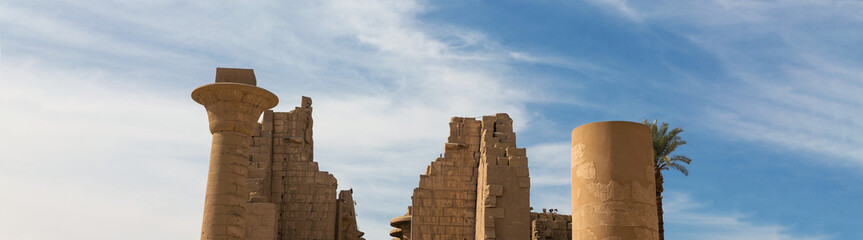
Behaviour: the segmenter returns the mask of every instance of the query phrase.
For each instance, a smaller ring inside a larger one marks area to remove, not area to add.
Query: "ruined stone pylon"
[[[205,201],[201,240],[244,240],[245,204],[249,199],[249,192],[247,188],[247,177],[251,137],[257,128],[257,122],[263,111],[277,105],[279,99],[272,93],[256,86],[256,80],[252,69],[239,69],[217,68],[216,82],[198,87],[192,93],[193,100],[205,106],[209,121],[209,127],[213,137]]]
[[[571,159],[573,240],[593,239],[658,239],[658,223],[656,209],[654,171],[652,159],[653,154],[651,133],[646,125],[633,122],[611,121],[586,124],[575,128],[572,132]]]

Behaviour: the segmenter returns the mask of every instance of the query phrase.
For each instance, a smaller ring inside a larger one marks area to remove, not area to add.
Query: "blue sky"
[[[188,97],[193,88],[213,81],[216,67],[255,68],[259,85],[276,93],[282,100],[276,111],[287,111],[298,105],[302,95],[314,98],[316,161],[339,179],[339,189],[354,188],[360,227],[369,239],[387,239],[388,219],[403,214],[424,167],[443,151],[450,116],[482,116],[504,111],[514,118],[519,146],[528,148],[532,181],[532,206],[569,212],[569,134],[574,127],[596,121],[657,119],[685,129],[683,136],[689,143],[678,150],[693,159],[690,176],[666,173],[666,226],[668,239],[862,239],[863,156],[863,71],[863,1],[746,1],[740,0],[652,1],[602,0],[572,1],[317,1],[305,2],[161,1],[20,1],[0,0],[0,112],[0,152],[0,239],[195,239],[199,234],[210,139],[204,110]]]

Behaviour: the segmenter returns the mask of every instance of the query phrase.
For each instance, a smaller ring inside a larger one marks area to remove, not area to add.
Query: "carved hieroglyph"
[[[637,239],[642,240],[651,240],[658,239],[655,194],[655,182],[653,176],[652,149],[651,134],[648,128],[641,123],[613,121],[611,122],[599,122],[583,125],[573,130],[572,135],[571,170],[572,176],[573,240]]]

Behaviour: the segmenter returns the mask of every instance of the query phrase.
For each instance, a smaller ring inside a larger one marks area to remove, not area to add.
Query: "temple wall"
[[[356,219],[356,212],[354,207],[355,203],[352,196],[353,190],[341,190],[339,194],[337,206],[337,220],[336,224],[337,232],[336,240],[360,240],[364,234],[363,232],[359,231]]]
[[[450,136],[445,146],[443,157],[436,160],[429,165],[426,173],[420,176],[419,187],[414,190],[412,201],[411,239],[418,240],[454,240],[473,239],[475,232],[476,202],[477,170],[481,122],[471,118],[460,118],[456,117],[451,119],[450,128]]]
[[[273,123],[273,111],[269,110],[263,113],[263,119],[259,132],[252,137],[251,155],[247,182],[250,193],[250,202],[269,202],[271,190],[272,174],[272,164],[273,160],[272,153],[273,139],[272,135]]]
[[[455,240],[476,239],[510,239],[517,240],[530,238],[531,232],[530,205],[530,184],[527,160],[525,149],[516,147],[516,140],[512,125],[512,120],[506,113],[493,116],[486,116],[481,119],[452,117],[450,124],[450,133],[443,156],[432,162],[425,173],[420,176],[419,187],[415,189],[412,199],[410,233],[409,238],[419,240],[438,239]]]
[[[289,112],[280,112],[266,111],[259,127],[259,132],[253,136],[249,169],[249,177],[247,183],[250,194],[250,202],[245,213],[249,216],[246,231],[248,236],[269,236],[270,215],[276,216],[274,225],[276,238],[268,238],[274,240],[335,240],[340,233],[337,232],[337,182],[333,175],[319,170],[318,163],[313,161],[312,117],[311,99],[303,97],[301,106]],[[267,239],[263,237],[257,239]]]
[[[246,240],[272,240],[277,239],[278,227],[278,209],[276,204],[270,203],[246,203],[246,217],[245,228],[246,232],[245,237]]]
[[[569,215],[564,215],[553,213],[534,213],[530,213],[531,223],[531,240],[572,240],[572,217]]]
[[[516,138],[512,126],[512,119],[506,114],[498,114],[494,116],[483,116],[482,121],[482,137],[480,143],[480,158],[478,170],[476,233],[476,239],[528,239],[531,233],[530,228],[530,183],[527,159],[525,148],[516,148]]]

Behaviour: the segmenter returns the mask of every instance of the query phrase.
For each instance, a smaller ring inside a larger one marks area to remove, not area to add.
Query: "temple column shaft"
[[[612,122],[599,122],[582,125],[572,131],[572,148],[571,171],[572,176],[573,240],[618,239],[658,239],[655,193],[652,140],[648,127],[640,123],[616,121]]]
[[[208,177],[205,196],[204,213],[201,236],[201,240],[245,240],[245,205],[249,200],[250,194],[247,188],[247,182],[251,137],[259,128],[257,122],[263,111],[277,105],[279,99],[269,91],[256,87],[254,73],[251,69],[239,69],[217,68],[216,83],[201,86],[192,92],[192,99],[206,107],[210,131],[213,137]]]
[[[206,191],[205,208],[203,224],[203,229],[210,229],[210,231],[205,230],[202,239],[242,239],[244,235],[244,218],[245,210],[242,205],[249,199],[246,183],[248,169],[247,164],[249,156],[249,147],[251,143],[251,136],[235,131],[214,132],[213,138],[209,169],[208,180]]]

